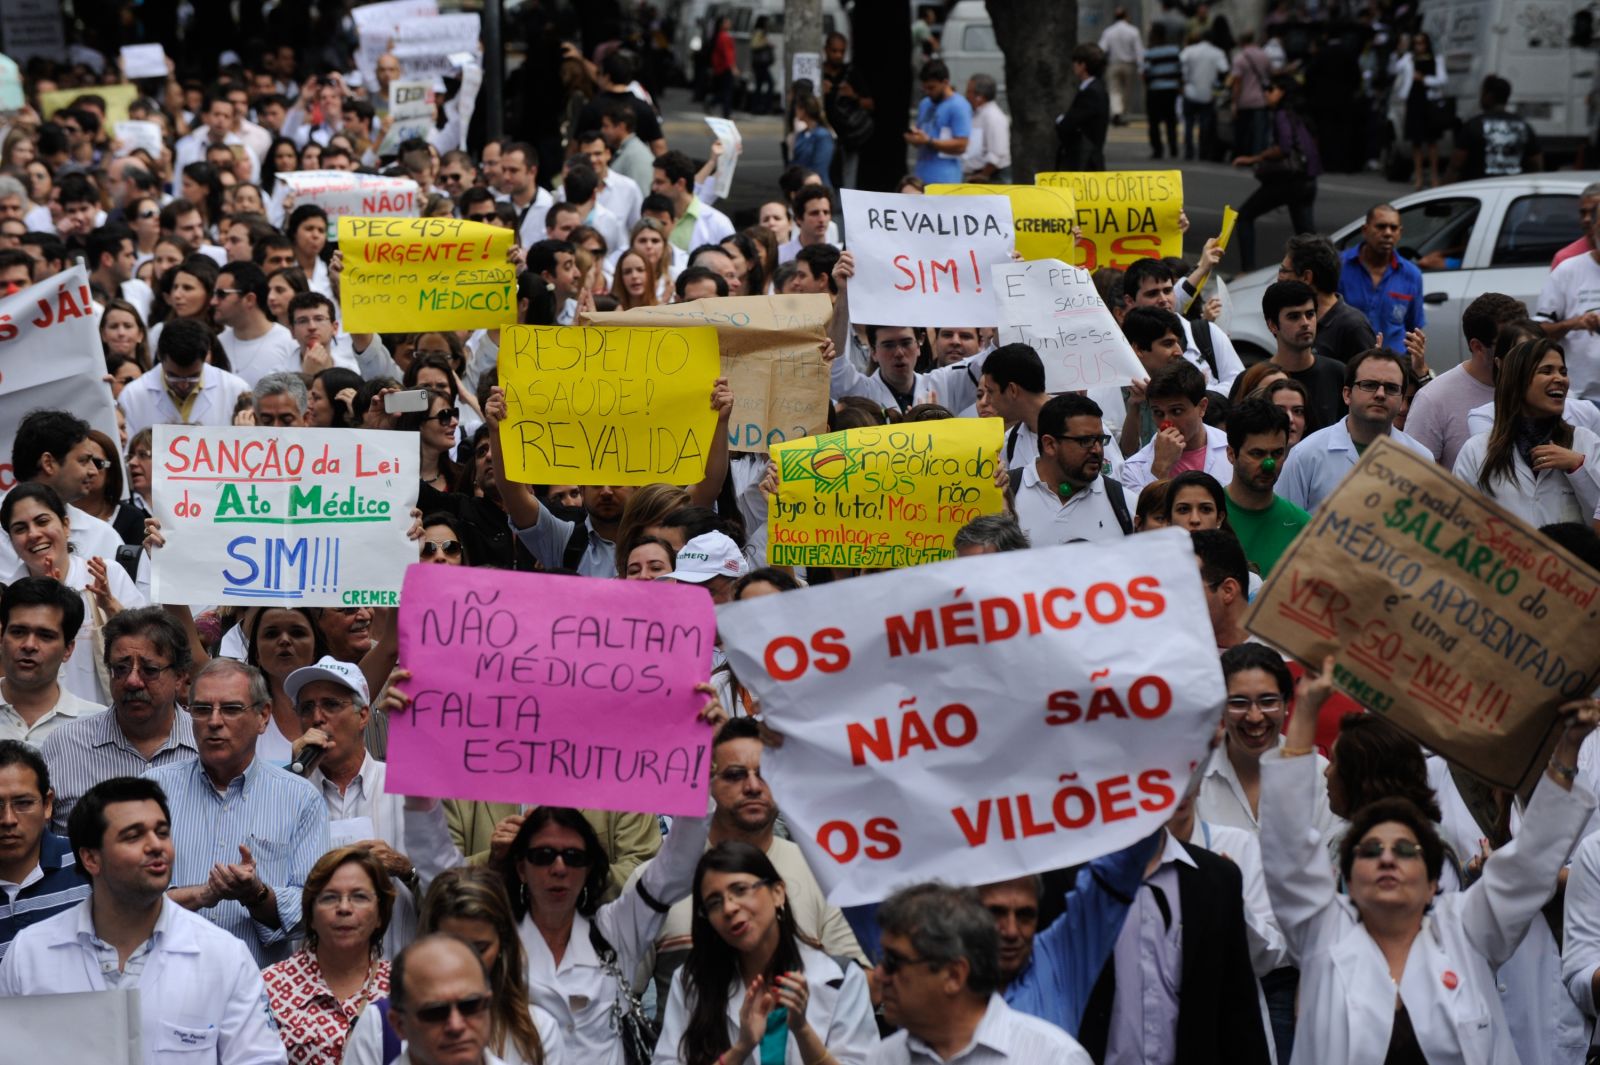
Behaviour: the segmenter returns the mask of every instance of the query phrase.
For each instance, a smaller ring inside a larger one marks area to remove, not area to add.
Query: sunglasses
[[[496,213],[492,212],[484,214],[469,214],[465,216],[466,220],[483,223],[494,223],[498,217]]]
[[[423,421],[437,421],[442,425],[446,425],[459,420],[459,408],[453,407],[449,407],[441,410],[434,414],[427,416]]]
[[[452,539],[443,542],[423,541],[421,548],[421,558],[426,559],[433,558],[437,553],[449,558],[460,558],[462,551],[462,546],[460,542]]]
[[[587,868],[591,863],[591,857],[586,850],[575,848],[534,847],[527,851],[523,856],[522,861],[537,867],[550,867],[559,857],[568,868]]]
[[[447,1021],[453,1011],[458,1013],[464,1018],[470,1018],[480,1013],[491,1005],[491,998],[487,995],[473,995],[449,1002],[433,1003],[409,1011],[417,1019],[428,1024],[439,1024]]]
[[[1355,856],[1364,859],[1381,859],[1387,849],[1396,859],[1407,860],[1419,858],[1423,852],[1419,844],[1410,840],[1396,840],[1392,845],[1386,846],[1381,840],[1370,839],[1362,842],[1355,848]]]

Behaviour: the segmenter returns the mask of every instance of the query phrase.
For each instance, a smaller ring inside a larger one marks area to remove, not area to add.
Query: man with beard
[[[1236,533],[1248,559],[1264,579],[1310,517],[1301,507],[1273,493],[1288,452],[1289,415],[1267,399],[1246,399],[1231,411],[1227,422],[1228,458],[1233,469],[1233,478],[1225,488],[1229,527]]]
[[[1045,546],[1083,540],[1111,540],[1133,531],[1123,486],[1103,474],[1105,449],[1111,438],[1104,432],[1101,407],[1085,397],[1069,393],[1053,398],[1040,409],[1037,420],[1039,456],[1013,483],[1016,518],[1033,546]]]
[[[764,852],[782,877],[788,905],[800,932],[820,942],[823,950],[835,957],[845,956],[869,964],[839,907],[829,904],[797,845],[773,833],[779,811],[770,787],[761,774],[762,743],[758,726],[753,718],[741,717],[726,722],[715,736],[710,791],[715,804],[706,849],[728,840],[749,843]],[[689,951],[694,900],[687,897],[671,907],[655,941],[654,975],[658,988],[658,1001],[664,1009],[673,974],[683,963]],[[642,875],[643,866],[632,874],[635,881]]]
[[[256,962],[239,941],[167,898],[175,858],[167,799],[155,781],[125,777],[110,778],[88,791],[74,808],[70,826],[71,847],[93,886],[85,901],[19,933],[0,965],[0,997],[139,989],[143,1061],[155,1063],[193,1059],[241,1065],[273,1065],[287,1060],[268,1007]]]

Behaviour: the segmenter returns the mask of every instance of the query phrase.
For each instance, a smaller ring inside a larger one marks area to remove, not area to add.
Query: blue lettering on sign
[[[230,540],[226,549],[228,557],[241,565],[241,569],[226,568],[221,572],[225,583],[224,596],[240,598],[299,598],[308,592],[332,592],[338,586],[341,542],[336,537],[262,537],[243,535]]]

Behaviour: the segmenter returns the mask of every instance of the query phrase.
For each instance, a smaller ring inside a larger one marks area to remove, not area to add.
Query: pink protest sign
[[[711,599],[701,587],[416,564],[406,571],[399,618],[399,661],[413,676],[404,686],[413,700],[409,712],[391,716],[388,756],[389,789],[403,794],[688,815],[705,813],[711,730],[696,718],[707,697],[693,688],[708,678],[715,623]]]

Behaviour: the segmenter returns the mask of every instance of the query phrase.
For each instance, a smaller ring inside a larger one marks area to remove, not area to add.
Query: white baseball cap
[[[669,576],[672,580],[689,583],[701,584],[715,577],[739,578],[749,570],[746,560],[736,543],[724,533],[713,531],[698,536],[688,541],[676,555],[676,569]]]
[[[285,680],[284,687],[291,703],[298,704],[300,692],[305,685],[319,681],[328,681],[346,687],[358,695],[364,703],[371,704],[367,682],[359,667],[325,655],[314,665],[294,670]]]

